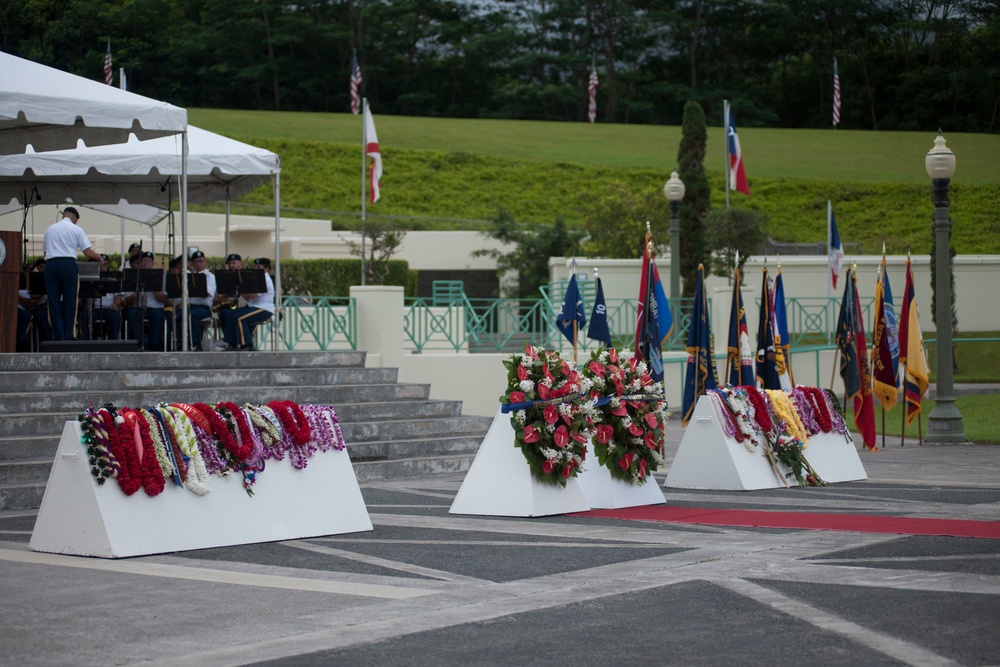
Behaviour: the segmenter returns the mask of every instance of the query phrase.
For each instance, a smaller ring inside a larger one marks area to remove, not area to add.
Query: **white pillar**
[[[371,367],[400,367],[403,361],[404,319],[404,291],[402,286],[355,286],[350,287],[350,296],[356,300],[357,342],[356,348],[367,352],[366,366]]]

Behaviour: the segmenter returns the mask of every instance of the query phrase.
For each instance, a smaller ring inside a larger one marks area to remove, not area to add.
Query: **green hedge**
[[[300,260],[290,259],[281,261],[282,281],[282,293],[287,294],[309,296],[349,296],[350,286],[359,284],[362,271],[360,258],[346,258],[342,259],[314,259]],[[403,286],[405,296],[415,296],[417,283],[417,272],[409,269],[408,262],[404,260],[390,260],[389,264],[390,272],[385,284]]]

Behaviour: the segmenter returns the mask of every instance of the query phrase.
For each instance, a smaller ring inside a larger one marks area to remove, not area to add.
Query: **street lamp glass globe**
[[[670,179],[664,184],[664,193],[668,201],[673,202],[679,202],[684,199],[685,191],[685,186],[679,177],[678,172],[672,171]]]
[[[925,163],[926,170],[931,179],[950,179],[954,174],[956,167],[956,158],[953,152],[946,146],[946,142],[940,129],[934,143],[934,147],[926,154]]]

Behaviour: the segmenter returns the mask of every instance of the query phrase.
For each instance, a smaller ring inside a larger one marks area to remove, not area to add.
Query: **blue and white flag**
[[[608,321],[606,304],[601,281],[598,276],[596,279],[596,296],[590,324],[586,336],[590,339],[599,341],[607,348],[612,348],[611,336]]]
[[[561,309],[556,318],[556,326],[567,338],[572,345],[577,346],[578,331],[587,323],[584,309],[575,272],[569,282]],[[574,332],[574,321],[577,324]]]

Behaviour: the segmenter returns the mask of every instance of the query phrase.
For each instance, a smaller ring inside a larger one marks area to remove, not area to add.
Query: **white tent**
[[[124,203],[166,206],[176,194],[179,183],[187,182],[188,198],[181,196],[182,226],[182,248],[187,247],[186,202],[229,201],[273,179],[275,212],[275,300],[280,305],[280,159],[275,153],[230,139],[189,125],[186,134],[142,141],[132,138],[126,143],[41,153],[24,153],[16,155],[0,155],[0,202],[26,201],[30,204],[60,204],[69,199],[80,205]],[[184,158],[185,135],[187,144],[186,162]]]
[[[79,139],[89,146],[125,142],[132,133],[144,140],[183,132],[188,123],[186,110],[5,53],[0,52],[0,154],[23,153],[29,143],[36,152],[77,147]]]

